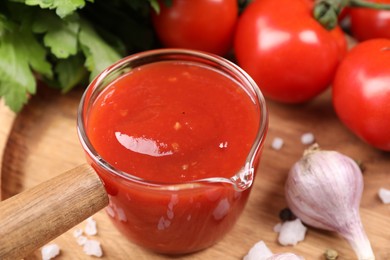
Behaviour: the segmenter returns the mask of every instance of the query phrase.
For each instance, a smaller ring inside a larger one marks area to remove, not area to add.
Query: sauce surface
[[[192,62],[168,62],[164,61],[141,66],[130,71],[113,82],[98,96],[90,110],[86,127],[88,137],[96,151],[109,163],[120,170],[146,180],[164,183],[177,183],[212,177],[232,177],[244,164],[257,133],[260,118],[256,106],[243,88],[230,78],[214,70]]]

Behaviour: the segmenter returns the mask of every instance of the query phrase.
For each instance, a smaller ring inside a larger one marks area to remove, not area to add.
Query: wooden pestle
[[[68,230],[103,208],[108,205],[108,197],[101,181],[93,168],[86,164],[77,167],[43,183],[33,188],[16,195],[0,203],[0,259],[20,259],[37,249]]]

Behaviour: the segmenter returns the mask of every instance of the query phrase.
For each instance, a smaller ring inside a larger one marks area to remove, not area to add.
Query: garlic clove
[[[330,151],[322,151],[308,154],[293,166],[289,173],[285,188],[287,203],[292,211],[304,222],[315,227],[332,231],[336,231],[347,222],[354,218],[356,214],[356,210],[359,206],[363,188],[363,182],[362,175],[358,166],[353,160],[336,152]],[[346,214],[351,216],[350,218],[343,216]]]
[[[300,160],[294,164],[289,172],[285,187],[286,200],[289,207],[295,215],[308,225],[318,228],[337,232],[348,240],[357,255],[361,259],[374,259],[373,253],[370,244],[363,228],[359,213],[359,207],[363,189],[363,180],[361,170],[354,160],[342,154],[335,151],[322,151],[311,147]]]

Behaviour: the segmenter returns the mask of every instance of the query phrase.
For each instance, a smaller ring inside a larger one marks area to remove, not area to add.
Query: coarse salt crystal
[[[313,134],[311,133],[305,133],[301,136],[301,140],[302,144],[309,145],[307,144],[312,144],[315,140],[315,138]]]
[[[276,150],[280,150],[282,147],[284,143],[284,140],[283,139],[279,137],[275,137],[272,142],[271,147]]]
[[[278,253],[280,254],[276,254],[266,259],[269,260],[302,260],[305,258],[296,255],[292,253]]]
[[[243,260],[304,260],[304,258],[300,256],[296,255],[292,253],[281,253],[273,254],[272,252],[266,245],[263,241],[260,241],[254,245],[250,250],[246,256],[244,256]]]
[[[273,230],[274,232],[279,233],[281,229],[282,225],[282,223],[278,223],[274,226]]]
[[[91,217],[89,217],[86,222],[86,225],[84,230],[86,234],[92,236],[92,235],[96,235],[97,233],[96,221]]]
[[[86,241],[88,240],[87,237],[83,236],[78,236],[76,242],[77,240],[78,245],[82,246],[85,245]]]
[[[243,260],[265,260],[272,256],[273,254],[263,241],[260,241],[254,245],[250,250],[246,256],[244,256]]]
[[[382,202],[386,204],[390,203],[390,190],[384,188],[380,188],[378,194]]]
[[[83,232],[82,230],[83,229],[77,228],[73,231],[73,235],[76,239],[77,238],[81,236]]]
[[[290,245],[295,245],[299,242],[303,240],[304,240],[307,229],[302,223],[300,219],[296,219],[291,221],[285,221],[282,225],[279,234],[278,241],[280,244],[285,246]]]
[[[45,260],[49,260],[54,258],[60,254],[60,249],[58,245],[53,243],[54,244],[49,244],[42,247],[41,251],[42,259]]]
[[[84,245],[83,248],[83,250],[86,255],[100,257],[103,255],[102,249],[99,241],[95,240],[87,240]]]

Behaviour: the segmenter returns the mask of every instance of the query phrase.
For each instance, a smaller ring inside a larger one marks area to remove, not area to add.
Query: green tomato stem
[[[313,15],[316,20],[323,26],[328,30],[332,30],[334,28],[338,25],[338,15],[344,7],[348,5],[350,1],[351,0],[318,0],[315,5],[313,9]]]
[[[358,7],[385,10],[390,10],[390,4],[371,2],[364,0],[317,0],[313,9],[313,16],[322,26],[328,30],[334,29],[338,24],[338,15],[342,10],[344,8],[348,6],[354,8]]]
[[[376,9],[383,10],[390,10],[390,4],[380,3],[373,2],[369,2],[365,0],[350,0],[349,6],[354,7],[359,7]]]

